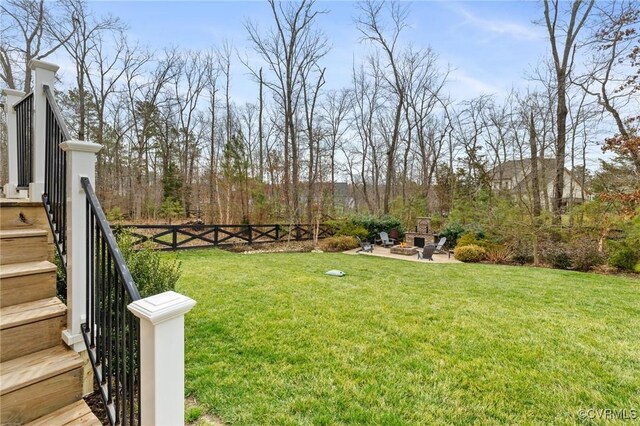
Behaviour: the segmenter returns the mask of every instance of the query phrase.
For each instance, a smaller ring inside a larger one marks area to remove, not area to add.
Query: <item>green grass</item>
[[[396,425],[537,424],[577,424],[579,409],[640,409],[640,281],[630,278],[521,267],[462,264],[426,264],[363,256],[336,254],[235,254],[214,250],[182,252],[183,274],[177,289],[199,302],[186,319],[186,389],[208,412],[233,425],[364,424]],[[324,276],[328,269],[342,269],[348,274],[342,278]]]

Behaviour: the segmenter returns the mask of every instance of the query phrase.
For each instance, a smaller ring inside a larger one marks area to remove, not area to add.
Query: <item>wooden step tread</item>
[[[43,208],[43,201],[32,201],[27,198],[12,199],[4,198],[0,198],[0,207],[38,207]]]
[[[23,238],[43,236],[47,237],[47,231],[39,229],[31,228],[25,228],[23,229],[12,229],[0,230],[0,239],[17,238]]]
[[[24,387],[78,368],[82,367],[83,363],[82,358],[74,351],[62,345],[51,348],[8,361],[0,363],[0,396]]]
[[[53,425],[57,426],[76,425],[101,425],[101,423],[91,410],[84,400],[79,400],[79,401],[57,410],[45,416],[39,418],[27,424],[26,426],[48,426]]]
[[[66,307],[57,297],[52,297],[44,299],[0,308],[0,330],[2,330],[46,319],[64,315],[66,312]]]
[[[13,263],[15,264],[0,265],[0,279],[4,279],[14,277],[56,271],[56,265],[48,261],[31,261],[33,262]]]

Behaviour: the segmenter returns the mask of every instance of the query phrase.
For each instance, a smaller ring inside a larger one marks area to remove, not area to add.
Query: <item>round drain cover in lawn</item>
[[[346,275],[346,273],[342,271],[338,270],[330,270],[325,273],[326,275],[335,276],[341,277]]]

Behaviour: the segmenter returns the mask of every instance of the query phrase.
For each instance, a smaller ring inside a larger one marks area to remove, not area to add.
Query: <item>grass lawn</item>
[[[338,254],[236,254],[210,249],[179,253],[184,273],[176,289],[199,302],[186,319],[186,393],[196,398],[204,410],[233,425],[297,425],[376,424],[381,425],[594,424],[578,415],[580,409],[637,410],[640,417],[640,280],[554,270],[467,264],[425,264],[373,257]],[[323,275],[329,269],[341,269],[348,274],[342,278]]]

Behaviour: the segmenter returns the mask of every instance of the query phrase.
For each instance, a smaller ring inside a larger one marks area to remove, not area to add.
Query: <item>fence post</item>
[[[6,101],[5,109],[6,113],[7,141],[7,157],[8,181],[4,186],[3,190],[6,198],[26,198],[28,193],[17,191],[18,178],[18,150],[16,113],[13,106],[26,94],[24,92],[12,89],[3,89],[2,93],[6,96]]]
[[[81,329],[81,325],[86,319],[87,243],[86,227],[87,217],[86,196],[81,184],[80,177],[87,177],[95,183],[95,170],[96,154],[103,146],[90,142],[71,140],[60,143],[60,148],[67,153],[66,223],[67,247],[67,329],[63,331],[62,337],[66,344],[78,352],[85,350]]]
[[[193,308],[196,302],[186,296],[170,291],[160,294],[136,301],[128,305],[128,309],[140,320],[140,335],[141,425],[184,425],[184,315]]]
[[[173,225],[172,228],[172,249],[175,250],[177,249],[177,229],[175,225]]]
[[[276,238],[275,237],[276,241],[279,241],[280,237],[279,233],[280,229],[280,225],[278,224],[276,224],[275,234]]]
[[[55,75],[60,66],[39,60],[33,59],[29,62],[29,69],[34,71],[33,107],[34,109],[33,128],[32,172],[32,181],[29,185],[29,192],[31,201],[41,202],[44,190],[45,160],[46,107],[46,97],[43,85],[54,87]]]

